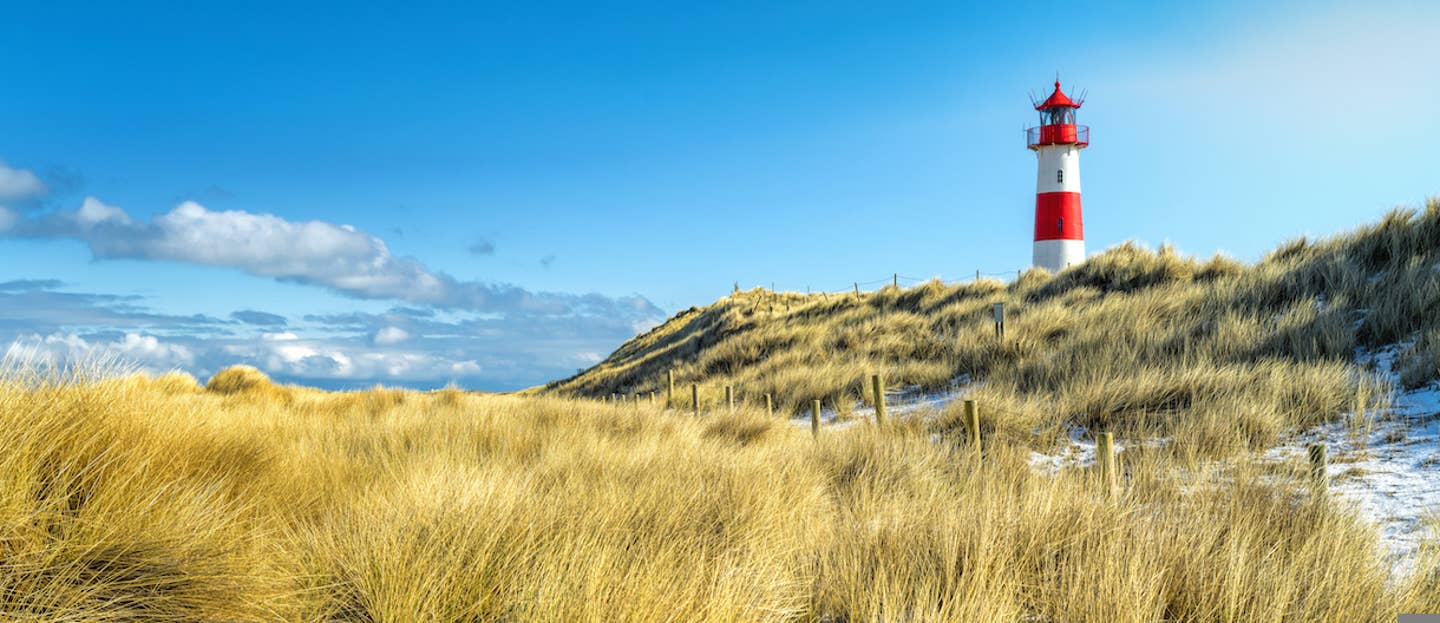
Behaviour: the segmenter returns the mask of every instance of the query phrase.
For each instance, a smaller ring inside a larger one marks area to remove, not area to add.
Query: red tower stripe
[[[1036,194],[1035,241],[1059,239],[1083,240],[1083,229],[1080,192],[1050,192]]]

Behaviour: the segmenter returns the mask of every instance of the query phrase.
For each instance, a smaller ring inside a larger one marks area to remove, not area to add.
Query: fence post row
[[[816,399],[812,401],[811,422],[812,436],[818,437],[820,431],[821,411],[821,400]]]
[[[973,452],[977,457],[981,455],[982,451],[978,406],[975,400],[968,399],[963,402],[964,408],[964,425],[969,442]]]
[[[1317,493],[1324,494],[1328,487],[1327,454],[1326,446],[1322,444],[1310,444],[1307,449],[1309,457],[1311,479]]]
[[[877,425],[882,426],[886,423],[884,388],[883,381],[880,375],[876,374],[871,377],[875,405],[876,421]]]
[[[1116,495],[1119,475],[1113,432],[1103,432],[1096,435],[1096,469],[1105,495]],[[1312,444],[1307,447],[1311,483],[1317,492],[1323,495],[1328,487],[1327,453],[1325,444]],[[982,456],[983,448],[978,403],[971,398],[963,401],[963,423],[970,448],[977,458]],[[884,381],[880,374],[871,374],[871,383],[874,400],[877,425],[884,426],[887,421]],[[821,426],[822,401],[814,398],[811,402],[810,420],[812,436],[818,437]],[[691,383],[692,410],[698,417],[701,413],[699,383]],[[667,374],[666,406],[673,406],[674,373],[670,370]],[[733,412],[735,408],[734,386],[726,385],[725,390],[726,407]],[[771,416],[775,414],[773,393],[764,393],[763,397],[767,414]],[[606,399],[611,402],[626,400],[625,394],[613,392]],[[649,391],[649,401],[652,406],[656,405],[657,391]],[[631,399],[638,405],[641,393],[631,393]],[[1000,307],[997,303],[997,316]]]
[[[1102,489],[1107,496],[1116,494],[1119,474],[1113,432],[1105,432],[1096,434],[1096,451],[1095,468],[1098,473]],[[977,459],[983,455],[983,448],[978,403],[971,398],[963,401],[963,423],[969,446]],[[1328,487],[1326,448],[1325,444],[1313,444],[1307,447],[1312,485],[1322,495]],[[875,404],[877,425],[883,426],[887,420],[883,377],[877,373],[870,376]],[[811,403],[810,424],[812,435],[818,439],[821,427],[822,400],[814,399]],[[699,383],[691,383],[691,390],[693,413],[698,417],[701,412]],[[763,394],[767,415],[775,415],[773,393]],[[726,385],[725,392],[727,406],[732,412],[735,407],[733,386]],[[673,373],[669,373],[667,394],[673,393]],[[657,392],[649,391],[649,399],[652,406],[656,403]],[[608,400],[624,399],[624,394],[612,393]],[[638,404],[640,394],[636,393],[633,400]]]
[[[1115,491],[1117,474],[1114,447],[1114,436],[1112,432],[1105,432],[1098,435],[1096,449],[1097,454],[1096,461],[1099,471],[1102,486],[1106,495],[1113,495]]]

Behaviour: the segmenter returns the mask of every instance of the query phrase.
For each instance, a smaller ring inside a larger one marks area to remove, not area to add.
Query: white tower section
[[[1036,194],[1039,202],[1055,205],[1059,210],[1048,210],[1043,221],[1036,220],[1037,233],[1033,249],[1032,264],[1056,274],[1069,266],[1083,262],[1085,258],[1085,246],[1083,238],[1066,237],[1067,230],[1074,232],[1080,225],[1079,199],[1081,191],[1080,172],[1080,149],[1075,143],[1042,145],[1036,149],[1038,166]],[[1073,229],[1062,221],[1067,218],[1076,219]],[[1072,202],[1075,209],[1067,209]]]

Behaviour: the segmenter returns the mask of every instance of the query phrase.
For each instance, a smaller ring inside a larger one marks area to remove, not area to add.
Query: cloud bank
[[[137,221],[122,209],[88,196],[78,209],[21,218],[13,213],[0,220],[7,235],[36,239],[75,239],[85,244],[96,259],[134,259],[161,260],[238,269],[252,275],[327,288],[339,294],[362,299],[391,299],[414,304],[479,312],[564,315],[616,315],[639,318],[660,316],[660,310],[641,296],[611,298],[593,294],[535,293],[513,285],[463,281],[429,268],[413,257],[394,256],[383,240],[350,226],[321,221],[290,221],[274,215],[235,210],[215,211],[189,200],[147,222]]]
[[[141,296],[69,291],[64,284],[42,275],[0,284],[0,344],[10,343],[10,355],[58,363],[117,357],[150,372],[182,369],[202,379],[232,364],[252,364],[279,380],[332,388],[350,388],[379,383],[431,388],[451,383],[479,389],[517,389],[569,374],[663,318],[663,312],[642,296],[532,292],[515,285],[459,280],[412,257],[394,255],[382,239],[347,225],[318,220],[292,221],[276,215],[237,210],[215,211],[191,200],[146,220],[90,195],[74,209],[39,211],[48,188],[36,174],[0,164],[0,237],[81,241],[96,260],[125,259],[162,261],[234,269],[253,276],[319,287],[348,298],[398,302],[389,312],[289,317],[247,305],[223,317],[161,313],[150,308]],[[493,254],[493,246],[486,242],[471,252]]]
[[[0,161],[0,201],[11,201],[32,198],[48,192],[45,184],[31,171],[12,168]]]
[[[223,318],[201,315],[175,315],[153,312],[137,297],[65,291],[66,286],[58,281],[38,279],[0,283],[0,308],[14,311],[0,321],[0,344],[10,343],[8,356],[30,361],[57,364],[114,359],[155,374],[179,368],[203,380],[225,367],[238,364],[253,365],[280,381],[336,389],[350,389],[378,384],[431,388],[452,384],[474,389],[502,390],[526,387],[573,373],[634,334],[637,326],[623,318],[538,316],[519,318],[399,306],[384,312],[311,315],[297,320],[255,309],[238,310]]]

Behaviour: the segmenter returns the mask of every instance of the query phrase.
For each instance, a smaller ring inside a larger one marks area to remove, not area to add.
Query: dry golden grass
[[[890,386],[943,387],[964,376],[984,381],[973,396],[991,406],[992,426],[1014,435],[1050,434],[1068,423],[1137,434],[1171,436],[1179,442],[1214,448],[1266,447],[1286,431],[1381,406],[1390,383],[1352,365],[1355,349],[1419,339],[1400,359],[1406,385],[1417,386],[1439,378],[1440,374],[1440,200],[1430,200],[1422,210],[1395,210],[1379,223],[1320,242],[1293,240],[1251,266],[1220,256],[1204,262],[1181,256],[1167,246],[1153,252],[1127,242],[1056,276],[1033,269],[1011,284],[988,280],[953,287],[932,281],[909,289],[886,288],[862,295],[806,295],[755,290],[732,295],[708,307],[688,310],[624,345],[596,367],[548,386],[546,392],[580,397],[665,389],[666,370],[677,374],[677,405],[688,408],[690,383],[701,384],[705,400],[718,401],[720,386],[734,385],[744,399],[772,393],[783,411],[802,415],[815,398],[840,408],[870,400],[864,380],[872,373],[884,374]],[[1008,335],[1001,341],[992,334],[991,304],[1006,303]],[[954,425],[942,418],[938,431]]]
[[[1369,529],[1343,508],[1314,498],[1289,480],[1241,465],[1221,479],[1175,480],[1200,465],[1139,453],[1126,466],[1133,486],[1121,496],[1104,497],[1084,470],[1042,475],[1027,467],[1028,448],[998,438],[980,462],[954,439],[933,440],[923,427],[899,425],[884,431],[863,425],[812,439],[808,432],[753,410],[696,418],[651,407],[552,398],[374,390],[350,393],[299,392],[281,401],[249,372],[246,392],[180,391],[149,377],[46,379],[12,374],[0,397],[0,609],[10,619],[92,621],[1036,621],[1393,620],[1394,612],[1437,606],[1435,581],[1422,574],[1392,581]]]

